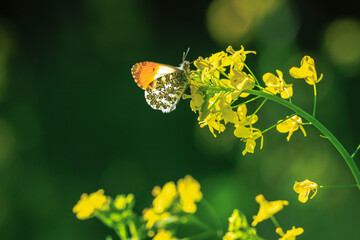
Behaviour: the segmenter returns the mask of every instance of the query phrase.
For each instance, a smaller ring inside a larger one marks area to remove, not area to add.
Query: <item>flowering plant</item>
[[[184,94],[182,99],[190,99],[190,109],[198,115],[197,119],[201,128],[207,127],[214,137],[223,132],[227,128],[232,127],[234,136],[246,144],[242,154],[253,153],[259,144],[260,150],[265,143],[264,134],[275,128],[279,133],[287,133],[287,142],[299,128],[306,138],[305,125],[311,125],[318,129],[324,137],[328,139],[343,157],[355,178],[356,184],[336,186],[320,186],[316,183],[309,180],[301,182],[296,182],[293,188],[295,192],[299,194],[299,202],[306,203],[312,190],[313,194],[310,198],[314,197],[317,192],[318,188],[335,187],[360,187],[360,173],[354,162],[355,155],[360,148],[360,144],[351,156],[343,146],[327,128],[316,119],[316,101],[317,93],[316,86],[323,78],[323,73],[318,76],[315,66],[315,60],[309,56],[304,56],[299,67],[294,67],[289,70],[290,75],[297,79],[304,79],[306,83],[312,86],[314,91],[314,102],[312,114],[308,113],[294,104],[292,99],[296,90],[293,85],[286,82],[282,71],[276,70],[276,75],[272,73],[265,73],[262,78],[263,85],[256,77],[245,62],[247,54],[255,54],[255,51],[245,51],[243,47],[236,51],[230,46],[224,51],[218,52],[207,58],[200,57],[194,61],[195,70],[191,71],[187,76],[189,82],[190,94]],[[104,191],[100,190],[89,195],[83,194],[80,200],[72,210],[80,220],[95,217],[101,220],[104,224],[113,229],[122,240],[129,239],[133,240],[151,238],[155,240],[197,239],[221,239],[225,240],[246,239],[262,239],[257,233],[255,227],[260,223],[268,219],[272,221],[281,240],[294,239],[303,233],[305,229],[293,227],[284,232],[274,215],[290,203],[286,200],[268,201],[260,194],[255,199],[260,207],[250,226],[245,216],[236,208],[230,217],[227,232],[217,225],[213,226],[208,224],[197,215],[198,204],[203,204],[210,207],[203,198],[200,185],[195,179],[188,175],[176,182],[168,182],[162,188],[158,186],[153,189],[154,200],[149,208],[144,209],[141,216],[133,211],[135,197],[131,194],[117,196],[114,200],[110,197],[104,195]],[[264,106],[267,101],[273,101],[282,105],[294,112],[289,116],[284,116],[262,131],[255,126],[258,120],[258,113]],[[197,225],[194,235],[184,236],[179,226]],[[257,109],[250,114],[246,105],[257,100],[262,100]]]

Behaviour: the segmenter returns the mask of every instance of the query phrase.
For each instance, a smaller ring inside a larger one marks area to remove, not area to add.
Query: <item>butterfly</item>
[[[137,63],[131,68],[132,75],[137,85],[141,88],[145,90],[145,97],[146,101],[153,109],[160,110],[164,113],[168,113],[176,109],[176,105],[185,91],[189,83],[190,67],[190,62],[184,60],[187,54],[184,52],[182,64],[178,67],[176,67],[164,64],[146,61]]]

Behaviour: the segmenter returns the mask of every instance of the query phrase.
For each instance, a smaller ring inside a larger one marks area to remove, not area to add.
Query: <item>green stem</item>
[[[340,188],[353,187],[357,187],[357,184],[349,184],[347,185],[340,185],[326,186],[319,186],[319,188]]]
[[[119,226],[118,224],[118,229],[115,229],[118,235],[121,239],[122,240],[127,240],[128,238],[126,229],[124,225],[125,224],[120,224]]]
[[[200,233],[189,237],[179,239],[181,240],[185,240],[198,239],[208,239],[211,235],[212,237],[213,233],[207,232],[202,232],[204,233]]]
[[[268,99],[264,99],[262,103],[260,105],[254,112],[251,116],[255,115],[261,108],[265,103],[267,100]]]
[[[314,102],[313,113],[312,115],[315,119],[316,107],[317,97],[316,84],[315,83],[313,84],[314,88]]]
[[[186,217],[189,223],[192,223],[202,228],[207,230],[209,232],[215,235],[218,235],[216,230],[211,227],[193,215],[190,215],[186,216]]]
[[[128,223],[129,229],[131,235],[131,239],[134,240],[138,240],[140,239],[138,235],[136,226],[132,220],[131,219]]]
[[[248,66],[244,63],[244,64],[246,68],[254,78],[258,86],[259,85],[260,86],[259,82],[256,77]]]
[[[215,223],[218,229],[217,230],[218,235],[220,235],[221,236],[223,232],[222,231],[222,227],[221,222],[219,218],[219,217],[216,212],[210,204],[204,199],[201,200],[203,201],[199,202],[204,205],[209,211],[212,216],[212,217],[215,221]]]
[[[275,226],[277,228],[281,228],[278,222],[274,216],[271,216],[271,220]]]
[[[232,108],[236,108],[240,106],[248,103],[258,99],[262,97],[258,96],[253,98],[252,98],[246,101],[234,106],[232,106]]]
[[[360,149],[360,145],[359,144],[357,148],[351,156],[351,158],[354,158],[356,154],[359,150]]]
[[[278,103],[292,110],[305,119],[310,122],[331,142],[345,160],[353,175],[356,181],[358,187],[360,190],[360,172],[355,163],[353,159],[344,147],[332,133],[322,124],[314,117],[309,114],[302,109],[295,105],[276,96],[265,93],[261,91],[253,90],[247,90],[243,92],[246,92],[258,96],[260,96]]]

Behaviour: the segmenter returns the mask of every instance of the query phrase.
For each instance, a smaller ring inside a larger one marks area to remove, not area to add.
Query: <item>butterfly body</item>
[[[179,67],[175,67],[163,64],[151,62],[141,62],[134,65],[131,70],[133,76],[135,81],[139,87],[145,90],[145,97],[146,101],[153,109],[160,110],[165,113],[173,111],[185,90],[188,84],[189,68],[190,62],[184,61]]]

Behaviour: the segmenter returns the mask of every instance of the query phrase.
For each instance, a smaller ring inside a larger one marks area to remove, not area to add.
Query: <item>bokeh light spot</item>
[[[350,71],[350,74],[360,71],[357,66],[360,62],[360,21],[353,19],[338,19],[329,25],[325,32],[324,38],[325,48],[330,58],[336,66],[347,72]]]
[[[210,5],[207,12],[207,24],[209,32],[215,41],[225,44],[230,44],[243,43],[250,40],[252,36],[252,33],[264,17],[270,12],[278,6],[279,0],[255,0],[251,1],[243,0],[215,0]]]

